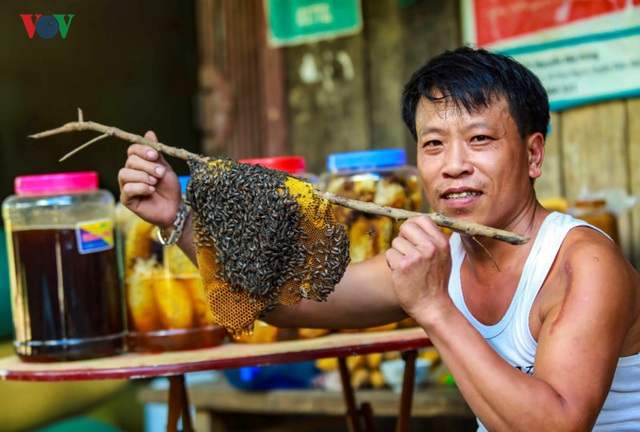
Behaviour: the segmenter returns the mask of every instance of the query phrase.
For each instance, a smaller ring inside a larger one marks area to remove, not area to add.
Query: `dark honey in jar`
[[[3,217],[6,225],[12,300],[12,307],[15,335],[14,346],[17,356],[26,361],[57,361],[76,360],[114,355],[123,352],[125,330],[116,252],[114,241],[114,199],[108,191],[98,189],[98,178],[95,172],[40,175],[19,177],[15,180],[15,194],[3,202]]]

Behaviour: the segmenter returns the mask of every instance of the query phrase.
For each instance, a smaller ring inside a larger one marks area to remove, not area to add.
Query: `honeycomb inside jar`
[[[349,198],[381,205],[413,211],[421,211],[422,199],[417,171],[409,166],[401,169],[381,170],[373,172],[336,173],[325,175],[320,187],[329,192]],[[401,224],[388,217],[367,214],[340,206],[334,205],[334,212],[338,220],[346,227],[350,243],[351,262],[356,263],[375,256],[385,251],[391,247],[391,242],[396,235]]]
[[[146,352],[159,352],[203,348],[221,345],[227,338],[227,330],[216,324],[206,302],[203,285],[197,268],[177,246],[163,247],[157,239],[156,227],[138,217],[122,205],[118,205],[117,214],[121,237],[125,308],[127,317],[127,343],[129,351]]]
[[[367,171],[363,170],[354,170],[343,172],[327,172],[320,177],[320,188],[329,192],[349,198],[381,205],[413,211],[422,211],[422,196],[417,169],[406,166]],[[334,212],[338,221],[344,225],[347,231],[350,243],[350,255],[352,264],[374,257],[390,248],[393,239],[397,234],[402,222],[397,222],[388,217],[367,214],[341,206],[334,205]],[[399,322],[360,330],[340,330],[344,332],[355,331],[382,331],[413,326],[417,325],[414,320],[408,318]]]

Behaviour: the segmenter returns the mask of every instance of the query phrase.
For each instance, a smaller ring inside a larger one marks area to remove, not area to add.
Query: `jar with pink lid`
[[[124,350],[125,326],[114,232],[115,223],[114,198],[110,192],[99,188],[98,174],[94,172],[65,173],[22,176],[15,179],[15,194],[3,200],[2,213],[6,229],[14,329],[14,347],[17,355],[24,361],[61,361],[85,359],[119,354]]]

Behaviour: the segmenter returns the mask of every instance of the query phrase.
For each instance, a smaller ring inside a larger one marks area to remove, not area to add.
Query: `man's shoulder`
[[[545,222],[547,226],[541,230],[539,234],[542,238],[538,239],[544,245],[549,246],[555,244],[557,249],[551,273],[559,272],[568,276],[572,279],[579,278],[583,280],[591,278],[595,281],[609,277],[608,275],[616,276],[616,273],[624,273],[628,275],[632,268],[617,244],[603,232],[595,227],[565,214],[552,213]],[[543,253],[550,249],[541,246]]]
[[[591,248],[598,249],[603,248],[612,252],[619,251],[619,247],[608,235],[598,228],[572,216],[564,213],[554,212],[548,216],[538,234],[541,238],[540,241],[548,241],[559,242],[561,251],[571,248],[573,251],[573,246],[578,246],[590,250]]]
[[[557,254],[554,265],[555,270],[565,274],[569,281],[582,281],[575,288],[602,284],[607,282],[611,283],[615,282],[623,284],[637,282],[637,273],[626,259],[619,246],[605,234],[589,226],[582,225],[572,228],[566,235]]]

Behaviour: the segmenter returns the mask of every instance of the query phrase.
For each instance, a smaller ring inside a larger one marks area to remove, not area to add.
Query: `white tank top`
[[[459,235],[454,233],[451,237],[450,242],[452,257],[452,271],[449,284],[449,293],[455,305],[485,339],[507,362],[523,372],[532,375],[537,345],[529,329],[529,316],[532,305],[556,257],[557,253],[569,230],[578,226],[586,226],[599,230],[585,222],[558,212],[549,215],[543,223],[524,266],[515,294],[507,311],[503,317],[497,324],[488,326],[481,323],[471,314],[465,303],[461,287],[460,270],[465,254]],[[635,355],[619,359],[611,389],[596,423],[594,431],[640,431],[640,353]],[[480,432],[486,430],[478,420]]]

